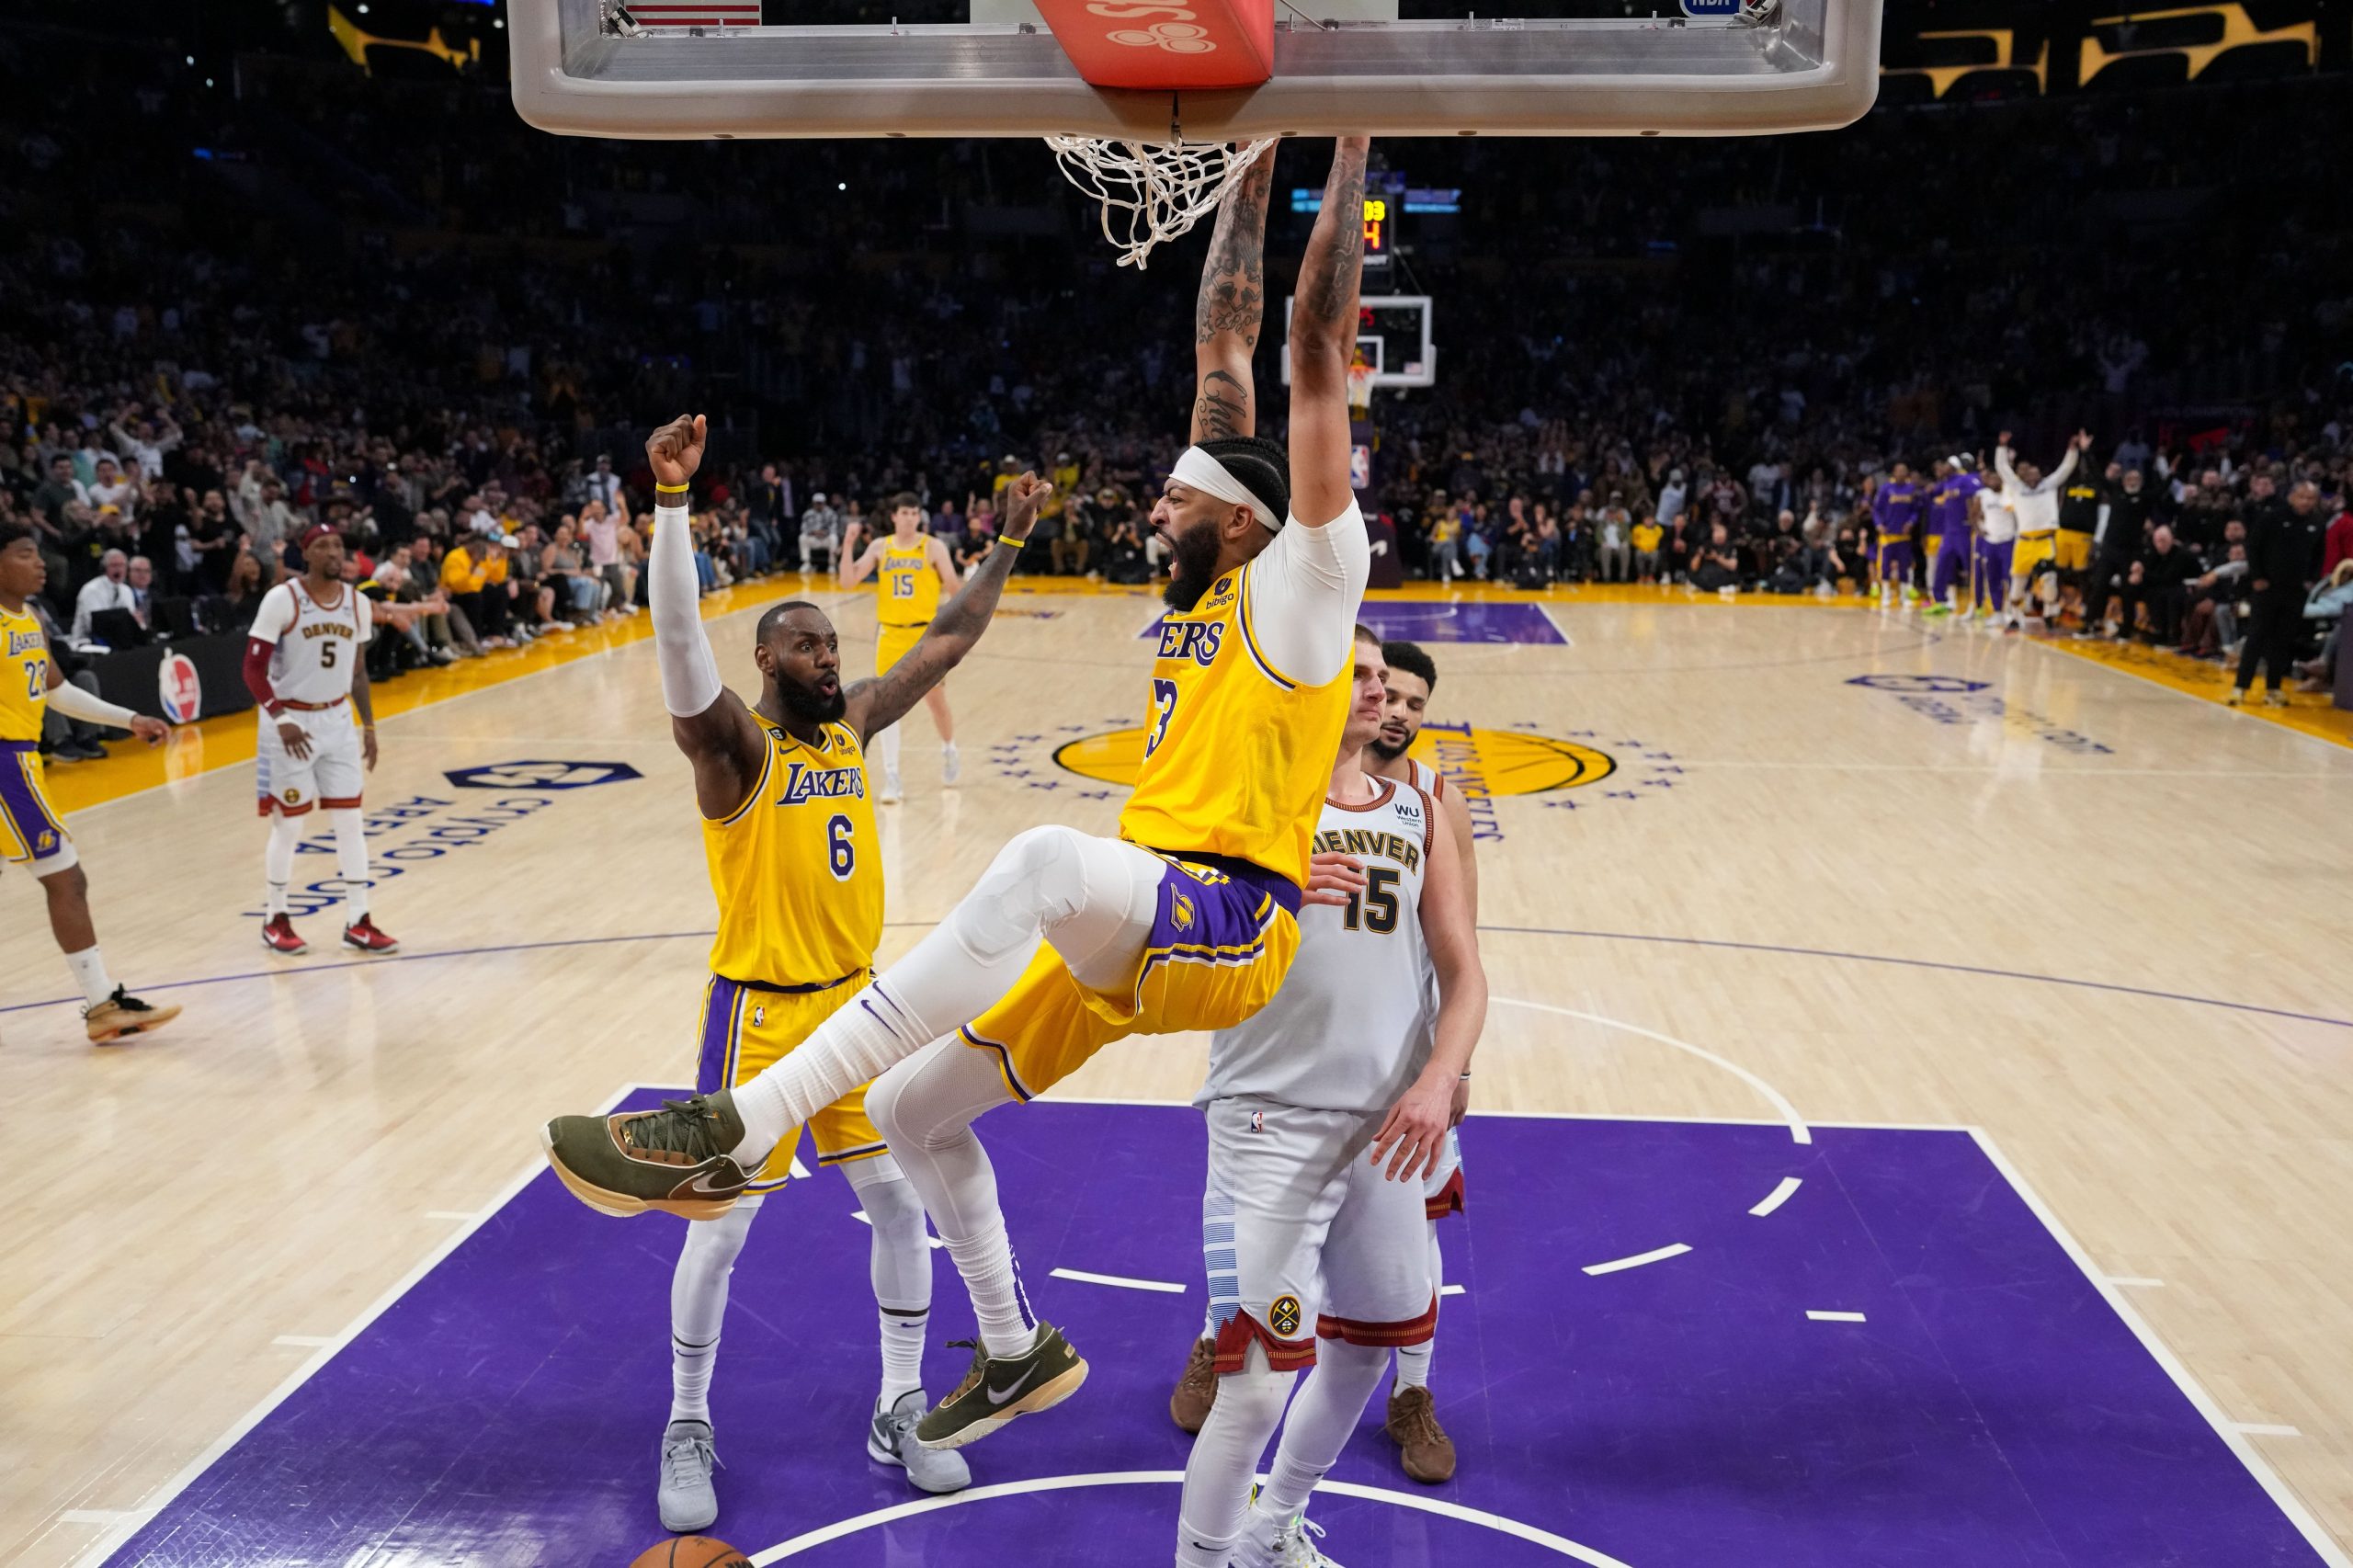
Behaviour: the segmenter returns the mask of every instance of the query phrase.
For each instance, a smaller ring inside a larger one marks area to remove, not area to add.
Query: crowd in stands
[[[1147,510],[1183,433],[1197,237],[1142,275],[1115,267],[1042,150],[1015,142],[636,143],[546,137],[519,124],[497,80],[369,81],[343,62],[245,59],[233,83],[205,87],[170,43],[29,29],[0,46],[0,512],[40,531],[60,640],[92,646],[242,629],[309,521],[343,528],[363,590],[426,608],[376,654],[381,673],[475,655],[634,609],[650,486],[635,452],[643,428],[688,406],[711,414],[715,437],[696,558],[707,589],[777,571],[834,568],[848,529],[911,489],[961,561],[986,550],[1004,478],[1034,467],[1056,483],[1025,571],[1144,584],[1161,563]],[[1411,142],[1387,151],[1418,183],[1462,189],[1463,214],[1424,226],[1388,286],[1438,301],[1438,387],[1375,399],[1374,500],[1413,575],[1825,593],[1870,586],[1871,494],[1894,463],[1989,457],[1997,427],[2055,458],[2067,430],[2088,424],[2107,443],[2067,501],[2101,543],[2072,585],[2084,624],[2222,656],[2247,619],[2264,568],[2322,598],[2352,551],[2353,226],[2322,191],[2353,126],[2353,96],[2326,79],[1877,115],[1836,135],[1698,142]],[[2307,484],[2322,522],[2304,560],[2267,522]],[[1269,299],[1280,294],[1306,222],[1279,209],[1269,243]],[[1269,433],[1279,434],[1277,298],[1257,372]],[[2247,125],[2265,127],[2262,159],[2242,156]]]

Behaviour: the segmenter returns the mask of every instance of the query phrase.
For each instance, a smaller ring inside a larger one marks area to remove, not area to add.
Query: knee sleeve
[[[763,1199],[756,1195],[742,1199],[719,1220],[689,1223],[674,1276],[671,1302],[674,1336],[689,1344],[707,1344],[717,1337],[726,1301],[726,1284]]]
[[[1063,825],[1047,825],[1024,831],[1009,842],[955,915],[960,941],[973,958],[986,962],[1042,934],[1083,983],[1093,984],[1117,983],[1120,964],[1149,933],[1164,864],[1133,846],[1082,834]]]
[[[870,1253],[870,1280],[877,1301],[884,1307],[913,1310],[928,1307],[931,1286],[930,1247],[922,1201],[893,1159],[887,1155],[842,1167],[873,1231]]]

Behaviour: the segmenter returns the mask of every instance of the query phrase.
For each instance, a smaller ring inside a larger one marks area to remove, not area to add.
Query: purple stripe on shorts
[[[40,835],[44,831],[55,832],[61,844],[66,835],[63,825],[49,810],[32,783],[31,769],[39,764],[28,759],[28,753],[0,758],[0,811],[6,812],[17,836],[23,841],[28,852],[37,853],[36,847]]]
[[[695,1083],[698,1093],[713,1094],[732,1086],[727,1081],[733,1051],[734,1021],[743,988],[736,983],[715,975],[707,988],[706,1003]]]

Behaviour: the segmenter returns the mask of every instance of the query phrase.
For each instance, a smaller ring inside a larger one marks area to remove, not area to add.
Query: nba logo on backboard
[[[199,717],[201,706],[201,682],[196,666],[186,655],[176,653],[166,653],[159,665],[157,675],[159,702],[165,718],[174,724],[188,723]]]
[[[1682,12],[1688,17],[1731,17],[1739,14],[1742,8],[1742,0],[1680,0]]]

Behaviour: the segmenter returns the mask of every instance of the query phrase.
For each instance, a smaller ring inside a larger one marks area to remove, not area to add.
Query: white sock
[[[979,1114],[1011,1098],[989,1056],[950,1037],[888,1074],[868,1090],[867,1108],[935,1224],[968,1290],[983,1346],[993,1356],[1018,1355],[1035,1344],[1038,1323],[1026,1300],[998,1199],[993,1165],[970,1124]]]
[[[1337,1458],[1358,1423],[1389,1361],[1387,1348],[1353,1346],[1338,1339],[1320,1342],[1316,1368],[1285,1417],[1281,1441],[1257,1504],[1258,1511],[1280,1521],[1302,1512],[1313,1489]]]
[[[930,1253],[921,1202],[892,1156],[886,1155],[843,1166],[872,1228],[869,1274],[878,1306],[881,1374],[877,1408],[887,1411],[908,1392],[919,1392],[930,1309],[931,1281]]]
[[[787,1128],[805,1124],[822,1108],[975,1017],[1006,994],[1047,936],[1080,980],[1113,983],[1123,963],[1131,964],[1151,928],[1165,864],[1135,846],[1053,825],[1029,829],[1009,841],[972,892],[913,950],[827,1020],[802,1044],[734,1092],[734,1102],[747,1131],[733,1153],[741,1163],[763,1158]]]
[[[301,830],[297,821],[279,812],[272,812],[269,834],[265,849],[266,906],[270,915],[288,912],[288,895]]]
[[[108,973],[100,949],[94,946],[81,951],[65,953],[64,958],[77,983],[81,985],[88,1004],[94,1006],[109,1000],[115,988]]]
[[[327,812],[335,832],[338,871],[347,913],[347,925],[368,917],[370,874],[362,812],[356,809],[343,808]]]
[[[1192,1446],[1182,1491],[1176,1562],[1182,1568],[1225,1568],[1245,1529],[1249,1510],[1249,1488],[1257,1462],[1279,1422],[1298,1374],[1267,1370],[1262,1346],[1251,1345],[1245,1371],[1220,1377],[1215,1403]]]
[[[887,775],[895,778],[899,773],[902,726],[894,723],[870,740],[870,749]]]
[[[690,1223],[674,1275],[671,1296],[673,1401],[669,1419],[710,1422],[707,1393],[712,1378],[732,1270],[762,1201],[760,1194],[744,1198],[718,1220]]]
[[[1395,1386],[1400,1389],[1427,1386],[1435,1348],[1435,1337],[1416,1346],[1400,1346],[1396,1352]],[[1438,1239],[1438,1222],[1431,1220],[1428,1223],[1431,1280],[1435,1301],[1442,1306],[1443,1256]]]

